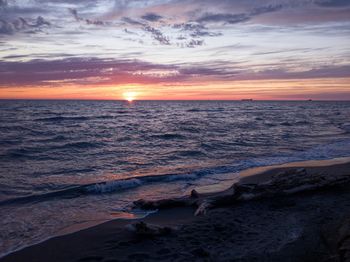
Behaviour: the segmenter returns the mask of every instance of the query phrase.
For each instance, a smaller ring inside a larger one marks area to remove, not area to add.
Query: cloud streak
[[[279,11],[283,9],[283,5],[279,4],[281,5],[271,5],[258,7],[253,9],[251,12],[245,13],[234,14],[230,13],[216,13],[218,14],[211,13],[207,13],[202,16],[196,20],[197,22],[202,23],[220,23],[218,22],[229,24],[235,24],[245,22],[250,20],[257,16],[264,14],[275,12]]]
[[[136,83],[141,84],[167,83],[168,84],[184,81],[189,81],[200,82],[209,79],[212,81],[221,81],[225,80],[229,81],[248,80],[287,79],[331,78],[340,77],[348,77],[348,73],[350,69],[350,65],[336,66],[324,66],[308,70],[304,70],[297,72],[281,68],[279,69],[267,69],[256,72],[252,71],[249,67],[238,64],[227,67],[227,61],[217,61],[198,64],[171,64],[173,65],[151,63],[139,60],[130,60],[126,59],[120,60],[76,57],[57,60],[31,60],[27,62],[10,62],[0,61],[0,87],[17,86],[30,86],[34,85],[39,86],[70,84],[79,84],[83,85],[88,84],[85,79],[94,79],[95,84],[107,85],[111,84],[115,85]]]

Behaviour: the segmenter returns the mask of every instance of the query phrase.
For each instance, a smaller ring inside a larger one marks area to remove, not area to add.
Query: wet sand
[[[205,215],[193,216],[196,207],[189,205],[174,207],[165,207],[157,213],[138,220],[115,220],[70,234],[54,238],[4,257],[1,261],[158,261],[347,261],[350,257],[349,246],[350,232],[349,228],[350,208],[350,183],[345,179],[343,183],[333,184],[329,187],[311,188],[299,187],[306,190],[297,190],[290,194],[271,194],[250,200],[225,202],[211,208]],[[282,177],[300,169],[313,177],[322,174],[321,179],[311,181],[320,181],[324,184],[325,176],[340,176],[346,178],[350,176],[350,158],[343,158],[330,161],[302,162],[245,171],[241,173],[242,178],[239,183],[243,185],[259,184],[263,185],[278,174]],[[143,221],[147,227],[145,231],[130,230],[130,225]]]

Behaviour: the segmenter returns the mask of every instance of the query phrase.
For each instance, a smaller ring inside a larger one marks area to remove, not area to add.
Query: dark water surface
[[[131,202],[140,198],[156,199],[186,194],[195,186],[215,184],[236,177],[239,171],[250,167],[304,160],[350,156],[350,102],[257,102],[225,102],[221,101],[201,102],[137,101],[131,104],[115,101],[0,101],[0,255],[47,238],[68,227],[80,223],[110,219],[129,214]]]

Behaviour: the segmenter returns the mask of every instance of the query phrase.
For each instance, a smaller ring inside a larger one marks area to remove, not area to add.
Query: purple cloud
[[[76,21],[80,22],[84,22],[89,25],[95,25],[102,26],[107,24],[108,23],[98,20],[94,20],[80,17],[77,10],[72,8],[69,8],[68,10],[73,16]]]
[[[163,17],[157,14],[153,13],[148,13],[144,15],[141,18],[148,21],[153,22],[155,22],[161,20]]]
[[[57,60],[32,60],[25,62],[12,62],[0,61],[0,87],[11,86],[25,86],[56,85],[61,83],[68,84],[117,84],[140,83],[148,84],[155,83],[165,83],[169,84],[181,81],[201,81],[201,79],[209,77],[214,80],[225,80],[229,81],[242,80],[285,79],[301,79],[318,78],[347,77],[350,70],[350,65],[338,66],[325,66],[309,70],[297,72],[292,72],[282,69],[267,69],[255,72],[248,67],[238,64],[228,66],[229,61],[215,61],[197,64],[174,64],[170,65],[151,63],[139,60],[123,59],[125,60],[91,58],[76,57]],[[93,79],[90,82],[86,79]]]
[[[165,45],[169,45],[171,44],[169,38],[164,35],[161,31],[155,28],[148,25],[147,25],[143,27],[143,30],[147,32],[151,33],[152,36],[154,40],[158,41],[160,44]]]
[[[17,32],[19,32],[29,30],[35,30],[33,31],[28,31],[31,32],[36,32],[40,31],[41,28],[45,26],[47,27],[51,26],[51,23],[46,20],[41,16],[38,16],[33,22],[29,22],[25,19],[21,17],[13,21],[9,22],[5,20],[0,20],[0,34],[11,35]]]

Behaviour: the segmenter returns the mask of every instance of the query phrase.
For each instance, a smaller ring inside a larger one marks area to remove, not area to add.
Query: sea
[[[0,100],[0,256],[83,226],[101,223],[108,220],[141,217],[149,214],[144,211],[133,209],[132,202],[139,199],[159,199],[186,195],[193,189],[238,180],[239,172],[247,168],[297,161],[327,159],[350,156],[350,102],[330,101],[170,101],[86,101]]]

